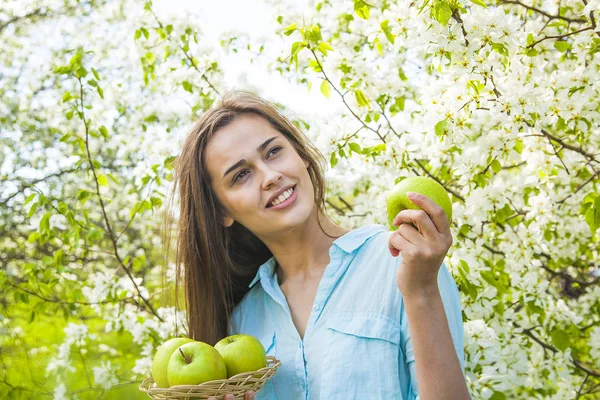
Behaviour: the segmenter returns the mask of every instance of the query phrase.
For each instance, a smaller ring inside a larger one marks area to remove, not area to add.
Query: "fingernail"
[[[250,391],[249,394],[249,396],[250,400],[253,400],[255,397],[255,393],[254,391]]]
[[[418,198],[418,194],[414,192],[408,192],[407,195],[410,198]]]

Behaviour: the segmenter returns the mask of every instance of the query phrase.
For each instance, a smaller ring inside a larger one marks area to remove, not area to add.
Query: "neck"
[[[280,285],[286,282],[305,283],[315,280],[320,280],[323,272],[329,262],[329,250],[332,244],[336,239],[349,231],[349,230],[336,225],[325,216],[319,213],[316,207],[306,224],[275,238],[263,239],[277,261],[276,271]]]

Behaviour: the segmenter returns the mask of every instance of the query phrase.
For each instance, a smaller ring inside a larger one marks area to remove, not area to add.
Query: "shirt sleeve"
[[[446,315],[452,339],[459,361],[461,369],[464,375],[465,362],[464,357],[464,344],[463,331],[462,312],[459,294],[457,286],[452,276],[443,262],[438,275],[438,284]],[[401,326],[403,341],[403,350],[405,354],[410,377],[410,382],[409,399],[419,399],[418,385],[414,359],[413,346],[408,325],[408,321],[405,309],[406,308],[402,307],[402,317]]]

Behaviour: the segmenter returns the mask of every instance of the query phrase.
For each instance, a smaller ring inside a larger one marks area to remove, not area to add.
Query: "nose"
[[[263,185],[263,189],[269,189],[272,185],[276,185],[281,181],[283,177],[281,173],[277,171],[267,168],[265,168],[264,174]]]

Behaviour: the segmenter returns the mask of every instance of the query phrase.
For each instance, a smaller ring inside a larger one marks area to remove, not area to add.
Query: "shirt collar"
[[[363,244],[367,240],[377,233],[388,230],[384,225],[376,224],[369,224],[353,230],[352,230],[338,238],[333,242],[332,247],[336,246],[348,254],[353,252]],[[276,261],[273,255],[264,263],[260,266],[255,277],[248,287],[252,288],[260,279],[270,279],[274,276]]]

